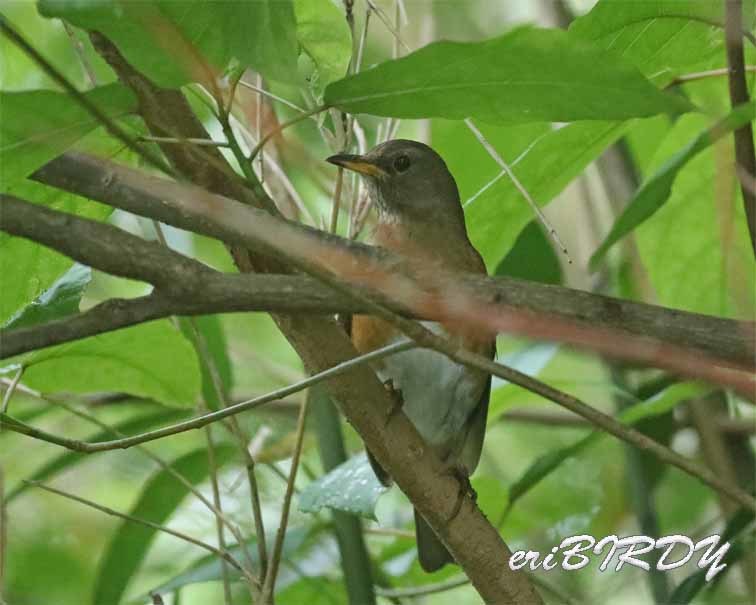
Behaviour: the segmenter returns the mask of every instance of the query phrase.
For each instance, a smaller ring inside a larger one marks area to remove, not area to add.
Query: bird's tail
[[[450,553],[416,509],[414,512],[417,548],[419,561],[423,569],[427,572],[433,572],[439,569],[448,563],[454,563],[454,560]]]

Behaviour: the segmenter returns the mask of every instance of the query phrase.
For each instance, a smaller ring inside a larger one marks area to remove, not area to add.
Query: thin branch
[[[22,364],[18,369],[3,397],[0,406],[0,413],[6,414],[8,410],[11,397],[12,397],[21,378],[24,372],[25,368]]]
[[[262,592],[262,604],[272,603],[272,597],[283,551],[283,546],[287,528],[292,498],[303,445],[309,399],[305,399],[301,406],[297,425],[296,440],[282,508],[281,517],[268,570],[266,575]]]
[[[263,136],[247,157],[247,161],[251,164],[257,155],[263,148],[266,143],[272,138],[279,135],[283,130],[304,120],[312,116],[322,112],[328,109],[328,106],[324,105],[313,108],[302,114],[296,116],[287,121],[281,123]]]
[[[293,394],[320,382],[348,372],[357,366],[414,348],[414,343],[403,341],[376,350],[341,363],[327,370],[314,374],[299,382],[271,392],[265,395],[199,416],[195,418],[141,434],[116,440],[90,443],[57,436],[38,429],[4,414],[0,414],[0,427],[43,441],[55,444],[70,450],[86,453],[130,448],[137,445],[199,428],[270,402]]]
[[[307,110],[284,98],[274,94],[260,87],[254,85],[242,79],[239,81],[239,85],[254,91],[273,100],[277,101],[301,113],[307,113]]]
[[[729,72],[729,88],[731,105],[735,107],[749,102],[749,94],[745,74],[745,63],[742,37],[743,27],[743,5],[742,0],[724,0],[726,12],[726,43]],[[735,158],[739,177],[741,170],[751,177],[756,177],[756,153],[754,145],[752,124],[749,122],[734,132],[735,146]],[[741,188],[748,228],[754,254],[756,257],[756,195],[743,183]]]
[[[468,128],[474,135],[489,154],[503,170],[523,197],[556,243],[560,250],[566,257],[569,264],[572,264],[572,260],[566,247],[559,236],[556,230],[551,224],[529,193],[516,176],[511,168],[475,125],[472,120],[468,118],[464,120]]]
[[[189,144],[198,146],[221,147],[230,147],[229,143],[222,141],[217,141],[210,139],[199,139],[193,138],[185,139],[170,137],[163,137],[142,135],[137,140],[141,142],[149,142],[167,144],[177,144],[184,145]]]
[[[683,74],[675,77],[665,88],[668,88],[691,82],[714,77],[728,76],[731,72],[730,68],[718,68],[699,72],[695,72],[687,74]],[[751,73],[756,72],[756,65],[745,65],[745,72]]]
[[[47,485],[37,481],[25,481],[27,484],[80,503],[88,507],[93,508],[108,515],[117,517],[133,523],[145,526],[158,531],[162,532],[199,547],[214,554],[227,562],[240,572],[244,573],[243,569],[231,554],[181,532],[153,522],[128,515],[67,492]]]

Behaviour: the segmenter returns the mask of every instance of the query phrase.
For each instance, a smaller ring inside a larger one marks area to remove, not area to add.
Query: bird
[[[457,184],[441,156],[428,145],[413,140],[395,139],[380,144],[363,155],[339,154],[327,158],[328,162],[359,174],[363,180],[373,205],[377,210],[377,221],[367,243],[385,248],[430,267],[439,265],[448,271],[479,274],[486,274],[485,262],[469,240]],[[401,409],[413,424],[420,435],[455,475],[465,482],[476,468],[482,451],[491,386],[491,374],[458,364],[440,353],[427,349],[414,349],[385,358],[375,366],[379,378],[400,400]],[[351,337],[357,352],[364,354],[405,338],[394,326],[383,319],[368,315],[356,315],[352,318]],[[455,560],[422,516],[414,510],[418,557],[421,567],[427,572],[432,572]],[[495,335],[477,330],[461,330],[460,326],[435,322],[423,322],[432,332],[455,339],[468,350],[495,358]],[[379,480],[386,485],[390,484],[390,478],[368,451],[368,457]]]

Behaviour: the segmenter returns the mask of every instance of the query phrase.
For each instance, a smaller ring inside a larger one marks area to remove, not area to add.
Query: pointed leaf
[[[325,95],[326,102],[348,112],[407,118],[441,117],[455,119],[473,117],[488,122],[536,121],[617,120],[688,111],[693,108],[686,100],[661,92],[641,75],[635,67],[618,57],[609,57],[603,50],[570,38],[565,32],[523,27],[497,38],[475,43],[436,42],[400,59],[394,60],[328,85]]]

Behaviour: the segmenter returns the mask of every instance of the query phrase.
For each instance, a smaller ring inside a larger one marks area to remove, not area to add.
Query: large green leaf
[[[25,239],[16,237],[0,232],[0,274],[2,278],[2,287],[0,287],[0,325],[4,324],[8,319],[17,314],[49,288],[67,271],[73,266],[74,261],[52,250]],[[75,214],[90,219],[103,220],[111,214],[113,208],[33,182],[25,180],[9,188],[9,192],[23,199],[46,205],[56,210]]]
[[[39,10],[45,16],[62,18],[79,27],[100,32],[114,42],[129,63],[162,86],[177,87],[192,81],[205,80],[212,73],[219,74],[228,64],[234,56],[245,65],[250,65],[270,79],[279,80],[293,78],[297,53],[295,21],[292,2],[288,0],[222,1],[198,0],[191,2],[177,2],[172,0],[125,2],[114,0],[39,0]]]
[[[704,130],[662,165],[641,187],[615,222],[610,232],[590,260],[590,267],[595,270],[609,249],[620,240],[659,210],[669,198],[675,179],[682,168],[693,158],[727,134],[756,118],[756,102],[751,102],[737,108],[711,128]]]
[[[116,604],[120,603],[129,582],[142,565],[152,542],[158,530],[124,520],[116,531],[101,559],[93,594],[92,605]],[[181,503],[190,490],[166,470],[160,470],[153,475],[145,485],[137,502],[129,511],[130,516],[162,525],[167,521]],[[196,485],[205,480],[209,473],[207,450],[203,448],[184,455],[171,463],[172,468],[179,473],[192,485]],[[230,461],[236,449],[229,446],[215,448],[215,464],[220,467]]]
[[[299,508],[304,512],[314,513],[325,507],[362,516],[371,519],[375,520],[375,506],[379,497],[388,489],[379,482],[372,470],[365,454],[360,453],[334,469],[305,488],[300,495]]]
[[[683,99],[661,92],[640,74],[634,66],[618,57],[609,57],[601,49],[571,38],[564,32],[523,27],[497,38],[475,43],[436,42],[400,59],[386,62],[374,68],[330,84],[325,93],[326,102],[348,112],[407,118],[441,117],[455,119],[471,117],[488,122],[537,121],[618,120],[691,110],[691,105]]]
[[[294,0],[297,25],[297,37],[305,52],[310,56],[318,70],[318,87],[324,87],[334,80],[344,77],[347,71],[352,51],[351,34],[342,9],[336,6],[332,0]]]
[[[4,328],[16,328],[34,325],[43,323],[75,314],[79,309],[79,305],[84,291],[91,279],[91,269],[77,263],[50,287],[34,300],[19,313],[10,319]]]
[[[19,92],[0,92],[0,105],[2,112],[0,123],[0,190],[6,191],[9,186],[24,178],[38,168],[64,151],[85,135],[100,125],[96,119],[68,94],[46,90]],[[130,91],[120,84],[112,84],[86,92],[85,97],[113,120],[136,110],[136,99]]]
[[[155,400],[170,406],[189,407],[194,405],[200,390],[200,371],[194,350],[189,342],[166,320],[160,320],[36,351],[23,358],[25,366],[24,382],[32,388],[45,392],[67,391],[77,393],[105,391],[123,392]]]
[[[666,306],[697,312],[730,316],[752,316],[756,303],[756,290],[753,255],[747,230],[741,194],[733,170],[734,161],[732,146],[723,143],[704,149],[680,169],[672,187],[671,194],[664,205],[634,230],[640,254],[659,303]],[[702,116],[689,115],[679,119],[662,143],[651,168],[652,173],[657,171],[709,126],[708,120]]]

